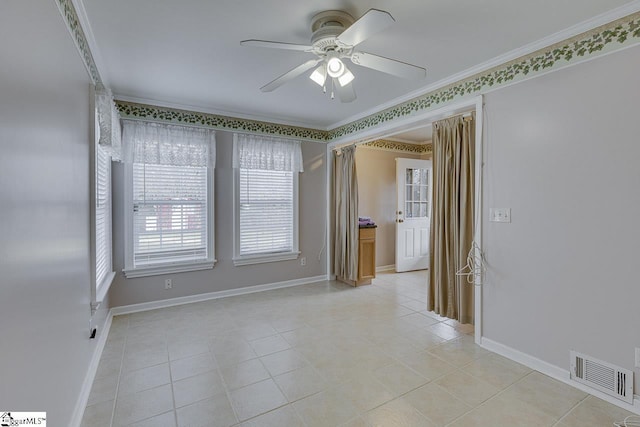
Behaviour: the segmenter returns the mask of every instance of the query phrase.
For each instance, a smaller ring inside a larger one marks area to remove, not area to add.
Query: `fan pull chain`
[[[331,98],[333,101],[334,97],[334,79],[331,79]]]

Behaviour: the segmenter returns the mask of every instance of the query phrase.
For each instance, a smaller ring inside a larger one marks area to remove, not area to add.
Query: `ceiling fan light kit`
[[[342,86],[345,86],[354,80],[355,76],[345,67],[345,70],[340,77],[338,77],[339,84]]]
[[[331,96],[333,100],[335,89],[342,103],[355,101],[356,97],[352,83],[356,77],[345,63],[345,59],[358,65],[392,75],[409,79],[423,79],[426,75],[426,70],[421,67],[368,53],[354,50],[355,46],[394,23],[394,19],[388,12],[375,9],[371,9],[356,21],[347,12],[331,10],[318,13],[312,19],[311,28],[313,33],[311,39],[311,45],[304,45],[252,39],[241,41],[242,46],[263,47],[299,51],[316,55],[316,59],[310,60],[296,67],[270,82],[260,89],[264,92],[270,92],[314,68],[309,78],[323,88],[326,93],[327,76],[331,78]]]
[[[315,69],[309,77],[312,80],[320,86],[323,88],[326,80],[327,73],[325,64],[321,64],[318,68]]]
[[[329,59],[327,61],[327,72],[330,77],[335,78],[340,77],[344,73],[345,69],[345,65],[337,56],[333,55],[329,55]]]

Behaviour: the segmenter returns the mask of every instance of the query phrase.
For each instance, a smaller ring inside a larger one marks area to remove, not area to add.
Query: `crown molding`
[[[101,80],[95,83],[101,83],[104,87],[109,87],[108,77],[104,74],[100,74],[98,70],[104,70],[105,67],[103,58],[97,44],[86,10],[84,3],[84,0],[71,0],[71,1],[75,8],[79,23],[83,30],[87,45],[90,51]]]
[[[116,105],[122,118],[141,120],[166,122],[180,124],[201,126],[219,130],[258,134],[263,134],[305,140],[313,142],[326,142],[327,136],[327,131],[278,124],[267,122],[241,119],[237,118],[200,112],[156,106],[120,101],[116,101]]]
[[[368,129],[402,118],[406,118],[447,104],[455,100],[480,95],[488,91],[574,64],[617,50],[640,43],[640,11],[636,13],[529,54],[426,94],[379,112],[330,130],[329,135],[330,141],[356,134]]]
[[[268,117],[214,109],[209,107],[183,104],[176,102],[166,101],[122,95],[114,92],[114,98],[119,101],[148,106],[152,106],[185,111],[208,114],[258,122],[263,122],[286,126],[312,129],[326,132],[329,129],[313,127],[310,127],[305,123],[300,122],[274,119],[273,117]]]
[[[56,0],[56,4],[80,54],[82,60],[93,83],[97,85],[103,83],[91,49],[95,49],[95,45],[91,47],[83,28],[77,10],[80,9],[84,12],[84,7],[79,5],[76,9],[76,4],[71,0]],[[87,21],[84,25],[88,25]],[[90,37],[92,38],[92,32]]]
[[[432,143],[426,143],[420,144],[400,142],[387,139],[381,139],[361,144],[362,147],[373,149],[414,154],[420,155],[432,153]]]
[[[540,50],[588,32],[610,23],[629,16],[640,11],[640,0],[636,0],[630,3],[599,15],[531,43],[498,56],[460,72],[449,76],[434,83],[382,104],[371,109],[329,125],[327,129],[334,129],[359,120],[400,104],[427,94],[444,87],[463,80],[511,61],[531,54]]]
[[[331,142],[347,137],[355,137],[362,132],[397,120],[406,119],[447,105],[454,101],[484,94],[493,90],[538,76],[640,43],[640,0],[636,0],[624,6],[598,16],[521,48],[440,81],[420,91],[418,97],[413,93],[380,106],[375,111],[360,118],[332,126],[330,130],[317,129],[248,118],[244,118],[123,101],[118,101],[118,107],[123,117],[145,120],[156,120],[210,127],[215,129],[281,136],[317,142]],[[92,33],[80,0],[56,0],[57,5],[94,84],[103,84],[92,50],[96,48]],[[81,11],[80,17],[75,6]]]

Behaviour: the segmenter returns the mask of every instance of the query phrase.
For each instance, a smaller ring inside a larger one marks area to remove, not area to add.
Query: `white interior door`
[[[425,269],[429,266],[430,221],[432,194],[432,165],[430,160],[423,160],[396,158],[396,167],[397,200],[396,219],[396,258],[395,268],[397,272]]]

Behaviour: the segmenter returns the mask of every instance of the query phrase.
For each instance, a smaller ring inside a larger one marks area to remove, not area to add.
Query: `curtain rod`
[[[464,112],[445,117],[445,118],[438,120],[437,120],[432,123],[435,123],[439,121],[460,116],[464,117],[462,118],[468,121],[473,119],[475,115],[475,111],[466,111],[468,112]]]
[[[355,142],[347,144],[337,147],[332,148],[332,151],[337,152],[338,156],[340,154],[341,150],[354,146],[356,146],[360,143]]]
[[[475,116],[475,111],[468,111],[466,112],[460,113],[449,116],[439,120],[434,121],[433,124],[434,127],[438,126],[438,123],[445,120],[457,117],[462,117],[465,122],[467,122],[473,120]]]

